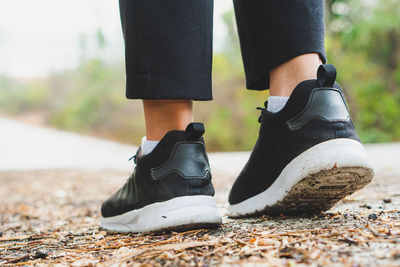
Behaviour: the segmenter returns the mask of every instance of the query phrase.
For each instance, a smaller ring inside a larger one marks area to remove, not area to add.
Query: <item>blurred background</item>
[[[14,0],[0,2],[0,117],[13,118],[27,123],[85,134],[131,144],[139,144],[144,132],[144,124],[141,101],[125,100],[125,81],[123,40],[119,19],[118,0],[68,0]],[[327,0],[326,5],[326,44],[329,62],[338,68],[338,79],[345,90],[353,118],[362,140],[367,143],[400,141],[400,6],[398,0]],[[259,113],[255,107],[263,105],[268,93],[245,90],[243,69],[231,0],[215,0],[214,62],[213,69],[214,102],[195,102],[195,120],[206,122],[206,139],[208,148],[213,151],[250,150],[256,139],[259,125],[257,121]]]

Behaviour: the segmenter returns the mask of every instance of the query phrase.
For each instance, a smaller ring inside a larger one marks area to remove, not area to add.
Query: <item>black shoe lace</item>
[[[261,110],[261,113],[258,119],[258,122],[261,123],[262,119],[262,118],[265,114],[265,113],[269,112],[267,110],[268,101],[265,101],[264,104],[264,108],[260,107],[255,108],[258,110]]]
[[[127,161],[131,161],[133,158],[134,163],[137,164],[138,159],[140,151],[141,151],[141,147],[140,146],[135,155],[128,159],[130,160]]]

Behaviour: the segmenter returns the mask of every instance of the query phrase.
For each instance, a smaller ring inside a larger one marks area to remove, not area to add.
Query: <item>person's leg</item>
[[[146,134],[142,139],[141,148],[141,154],[146,155],[152,152],[154,148],[158,145],[159,141],[164,136],[170,131],[175,130],[184,130],[193,120],[192,100],[181,99],[175,100],[143,100],[144,114],[145,118]]]
[[[126,54],[126,71],[127,77],[126,96],[130,99],[143,99],[146,127],[146,134],[147,140],[160,140],[169,130],[183,130],[192,120],[191,100],[212,100],[211,81],[212,41],[212,0],[200,1],[191,0],[182,2],[178,0],[165,1],[159,0],[152,0],[148,1],[142,0],[120,0],[120,8],[122,27],[124,35]]]
[[[216,207],[210,169],[203,138],[204,126],[200,123],[192,123],[192,100],[211,100],[212,23],[213,15],[213,0],[120,0],[121,18],[125,40],[127,85],[126,98],[143,100],[146,128],[146,136],[134,157],[135,170],[124,185],[102,204],[102,211],[101,227],[112,231],[139,232],[214,226],[219,225],[221,220]]]
[[[145,117],[146,131],[146,136],[147,140],[156,141],[160,140],[168,132],[174,130],[183,130],[191,123],[193,119],[192,104],[192,100],[143,100],[144,113]]]
[[[314,63],[319,61],[317,54],[323,63],[327,60],[324,45],[324,0],[291,0],[271,1],[255,0],[251,1],[239,0],[234,0],[235,11],[246,77],[247,89],[258,90],[274,89],[271,94],[279,90],[275,85],[280,85],[286,80],[288,84],[283,84],[284,88],[302,78],[308,79],[310,75],[314,76],[318,66]],[[282,74],[289,74],[282,80]],[[286,93],[293,89],[283,89]]]
[[[289,60],[270,70],[270,81],[269,96],[284,96],[289,97],[296,85],[305,80],[314,79],[318,78],[316,75],[318,67],[323,63],[320,57],[317,53],[308,53],[296,57]]]
[[[228,213],[231,217],[260,214],[305,213],[318,213],[328,209],[342,198],[363,187],[370,182],[373,176],[373,169],[352,123],[340,86],[336,82],[336,69],[331,65],[320,65],[321,61],[325,63],[323,0],[283,0],[279,1],[247,0],[234,0],[248,89],[264,90],[270,87],[270,95],[259,118],[260,126],[259,136],[248,161],[232,187],[229,197]]]
[[[126,96],[130,99],[177,99],[212,100],[211,81],[212,46],[213,0],[205,0],[201,1],[191,0],[182,1],[178,0],[120,0],[120,9],[122,26],[125,43],[126,80]]]
[[[270,70],[270,84],[267,110],[271,112],[278,112],[285,106],[292,92],[296,85],[305,80],[314,79],[318,78],[316,75],[318,67],[323,63],[320,57],[317,53],[308,53],[296,57],[289,60]]]

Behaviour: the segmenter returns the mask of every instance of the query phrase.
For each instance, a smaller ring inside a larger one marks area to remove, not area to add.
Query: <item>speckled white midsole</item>
[[[174,198],[167,201],[154,203],[137,210],[130,211],[120,215],[111,217],[101,218],[100,227],[106,230],[120,232],[139,232],[160,231],[166,229],[171,229],[185,227],[190,227],[192,225],[217,225],[222,223],[222,219],[217,211],[215,197],[202,195],[195,196],[186,196]]]

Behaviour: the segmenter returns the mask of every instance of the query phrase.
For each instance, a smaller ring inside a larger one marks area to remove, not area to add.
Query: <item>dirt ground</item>
[[[235,220],[224,217],[224,224],[218,229],[199,229],[194,231],[150,234],[110,234],[98,229],[100,203],[124,182],[129,173],[114,171],[93,172],[85,171],[58,170],[56,171],[38,171],[0,172],[0,265],[10,265],[101,266],[117,265],[126,266],[136,265],[157,266],[163,265],[190,266],[230,265],[309,266],[400,266],[400,190],[399,176],[394,174],[377,175],[372,184],[363,190],[348,197],[326,213],[312,217],[266,217]],[[214,181],[217,191],[217,199],[221,213],[225,212],[227,195],[234,178],[214,173]]]

